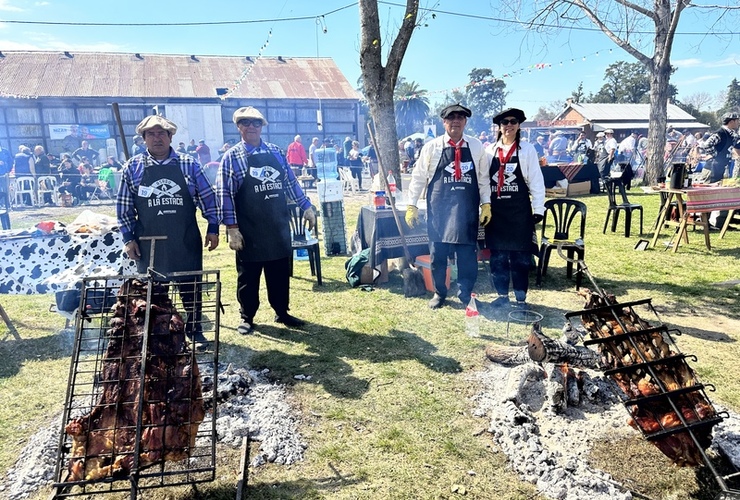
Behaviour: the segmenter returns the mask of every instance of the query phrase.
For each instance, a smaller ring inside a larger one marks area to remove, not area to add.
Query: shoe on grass
[[[510,302],[508,297],[509,296],[501,295],[491,302],[491,307],[495,308],[499,308],[509,306]]]
[[[241,334],[242,335],[248,335],[252,333],[254,329],[254,323],[244,320],[243,320],[241,324],[237,327],[237,333]]]
[[[282,324],[289,327],[300,327],[305,325],[305,321],[293,316],[288,313],[283,314],[275,316],[275,322]]]
[[[428,306],[431,309],[437,309],[443,306],[445,302],[446,298],[436,293],[435,293],[432,299],[429,301]]]

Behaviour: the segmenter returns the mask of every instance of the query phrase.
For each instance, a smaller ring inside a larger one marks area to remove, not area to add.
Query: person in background
[[[136,128],[136,133],[141,135],[147,146],[146,151],[129,159],[124,165],[116,201],[117,218],[127,255],[137,262],[138,273],[147,273],[150,262],[150,242],[140,238],[152,236],[166,236],[165,240],[156,242],[153,269],[154,279],[168,278],[169,273],[202,271],[202,249],[214,250],[219,244],[217,201],[213,189],[206,178],[201,165],[190,155],[178,154],[171,147],[172,136],[177,132],[177,125],[160,115],[150,115],[143,119]],[[187,317],[185,333],[195,344],[196,348],[202,348],[208,341],[202,331],[201,291],[198,283],[199,275],[171,277],[178,283],[178,289]],[[196,206],[208,222],[206,237],[202,240],[196,217]]]
[[[624,161],[633,164],[634,157],[637,146],[637,137],[638,135],[636,131],[631,131],[629,135],[622,140],[619,144],[617,150],[617,157],[620,162]]]
[[[111,169],[114,171],[120,171],[123,167],[123,165],[117,160],[116,160],[114,156],[108,156],[106,160],[106,164],[103,166]]]
[[[76,124],[70,124],[69,127],[69,132],[62,141],[62,147],[64,152],[70,152],[74,151],[80,147],[81,136],[80,135],[79,126]]]
[[[493,307],[509,306],[509,286],[511,282],[518,308],[525,309],[529,282],[529,270],[533,255],[538,252],[533,240],[534,226],[542,221],[544,212],[545,186],[536,151],[530,143],[520,141],[520,124],[526,120],[525,112],[516,108],[510,108],[493,117],[493,122],[499,126],[497,141],[486,149],[490,159],[491,221],[485,228],[486,246],[491,252],[490,263],[491,283],[499,296],[491,303]]]
[[[344,166],[350,166],[347,162],[349,157],[349,153],[352,148],[352,142],[353,142],[350,136],[346,136],[342,144],[343,154],[343,158],[345,159],[345,163]]]
[[[317,179],[317,164],[315,154],[316,149],[320,148],[320,141],[318,137],[314,137],[309,147],[308,156],[308,165],[307,174]]]
[[[297,177],[302,175],[302,171],[308,164],[308,160],[305,148],[302,144],[302,139],[300,135],[296,135],[293,142],[288,145],[286,159],[295,176]]]
[[[590,149],[592,149],[592,143],[585,135],[584,131],[580,131],[578,135],[569,146],[568,153],[573,157],[576,162],[585,164],[587,161],[587,154]]]
[[[211,161],[211,156],[210,149],[202,138],[199,142],[197,149],[196,147],[196,152],[200,165],[205,165]]]
[[[43,193],[43,200],[38,199],[38,192],[41,188],[40,183],[41,182],[40,177],[52,176],[51,167],[51,163],[45,152],[43,146],[37,145],[34,149],[33,160],[35,164],[35,173],[37,193],[37,197],[39,204],[53,205],[52,193],[47,192]]]
[[[175,151],[179,154],[187,154],[187,149],[184,142],[179,142],[178,146]]]
[[[538,156],[538,158],[547,157],[547,146],[545,141],[545,137],[542,135],[538,135],[533,145]]]
[[[607,129],[603,131],[605,136],[604,147],[605,158],[599,168],[602,178],[609,178],[611,170],[615,157],[618,146],[616,139],[614,137],[614,131],[611,129]]]
[[[337,167],[336,174],[336,180],[340,180],[341,177],[339,173],[339,168],[348,166],[347,162],[344,156],[343,146],[336,144],[332,147],[334,147],[336,154]]]
[[[414,143],[410,137],[404,142],[404,151],[406,158],[408,161],[408,168],[412,167],[415,160],[415,154]],[[405,157],[401,156],[402,161],[403,163],[404,158]]]
[[[245,335],[251,333],[255,327],[254,319],[260,304],[260,279],[264,272],[268,300],[275,313],[275,322],[291,327],[302,327],[305,322],[289,313],[290,269],[292,254],[288,201],[300,206],[310,231],[314,229],[316,217],[310,201],[303,192],[279,147],[261,140],[262,128],[269,124],[260,111],[250,106],[237,109],[232,116],[242,140],[228,151],[220,163],[216,188],[219,201],[219,221],[227,227],[230,248],[235,250],[237,278],[237,299],[240,305],[241,324],[237,328],[238,333]]]
[[[35,170],[35,162],[30,148],[24,145],[20,145],[18,153],[14,156],[14,169],[15,177],[30,176],[36,177]],[[31,195],[27,193],[23,193],[23,204],[27,206],[33,206],[33,201]]]
[[[138,134],[134,136],[134,144],[132,148],[132,157],[146,152],[146,146],[142,137]]]
[[[231,148],[231,144],[229,142],[225,142],[222,146],[218,151],[219,154],[216,160],[214,161],[219,162],[220,162],[226,152]]]
[[[90,148],[88,140],[83,140],[80,148],[79,148],[73,152],[72,156],[79,161],[83,161],[83,157],[88,159],[91,165],[96,165],[95,164],[98,159],[98,153]]]
[[[9,190],[9,174],[13,167],[13,158],[9,150],[5,149],[0,144],[0,193],[4,193],[7,198],[0,196],[5,203],[5,208],[9,209],[10,205]]]
[[[197,152],[196,154],[197,146],[194,139],[191,139],[188,144],[186,148],[187,153],[195,158],[197,158]]]
[[[94,193],[97,183],[97,177],[93,171],[93,166],[86,162],[80,165],[80,172],[79,183],[75,189],[75,195],[81,204],[90,200],[90,196]]]
[[[468,119],[472,114],[471,110],[459,104],[448,105],[440,112],[446,133],[426,143],[414,168],[408,188],[408,206],[405,219],[410,228],[418,224],[418,214],[417,203],[422,192],[426,186],[427,218],[427,229],[429,240],[431,273],[435,292],[428,305],[431,309],[440,308],[445,303],[447,294],[446,277],[449,257],[455,255],[458,269],[458,297],[464,306],[469,303],[477,277],[477,238],[479,224],[485,226],[491,219],[489,166],[490,162],[480,141],[463,133]]]
[[[80,172],[74,166],[71,158],[63,156],[59,167],[60,181],[58,191],[61,195],[68,195],[72,205],[76,205],[79,201],[77,197],[78,193],[78,186],[80,182],[81,176]],[[66,206],[63,202],[62,206]]]
[[[352,147],[349,153],[348,157],[348,161],[351,174],[354,178],[358,180],[358,188],[361,192],[363,190],[362,185],[362,176],[363,164],[359,145],[359,141],[352,141]]]
[[[722,121],[723,125],[700,144],[704,149],[709,158],[703,170],[704,173],[702,177],[703,182],[712,183],[722,181],[726,171],[729,177],[733,176],[733,168],[732,154],[734,149],[736,155],[740,155],[740,137],[738,134],[738,130],[740,123],[740,115],[736,112],[727,112],[722,117]]]
[[[552,139],[549,145],[549,154],[552,156],[558,157],[566,153],[568,146],[568,139],[561,130],[559,130],[554,132]],[[500,130],[499,133],[500,136]]]

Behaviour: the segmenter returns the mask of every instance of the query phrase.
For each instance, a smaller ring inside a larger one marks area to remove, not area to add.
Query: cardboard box
[[[571,197],[580,195],[589,194],[591,187],[591,181],[584,181],[582,182],[572,183],[568,185],[567,195]]]
[[[389,281],[387,261],[384,261],[380,264],[379,269],[380,273],[374,281],[374,273],[369,264],[366,264],[362,269],[360,279],[360,284],[379,284],[386,283]]]
[[[426,291],[435,292],[432,279],[430,263],[430,255],[420,255],[415,260],[415,265],[422,270]],[[448,263],[446,277],[446,285],[449,290],[451,280],[451,267]]]
[[[548,198],[563,198],[567,197],[567,192],[565,189],[559,188],[550,188],[545,190],[545,196]]]

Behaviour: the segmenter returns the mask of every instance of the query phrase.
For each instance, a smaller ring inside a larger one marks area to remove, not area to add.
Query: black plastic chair
[[[580,260],[584,260],[585,250],[584,239],[586,223],[587,207],[583,202],[567,198],[551,199],[545,202],[545,211],[542,225],[536,284],[541,287],[542,277],[546,274],[551,252],[560,245],[568,257],[567,268],[567,277],[571,279],[573,271],[573,264],[572,260],[577,255]],[[571,226],[577,216],[580,216],[580,227],[575,238],[571,238]],[[582,276],[582,269],[578,266],[576,277],[576,288],[580,287]],[[548,236],[548,221],[553,231],[552,236]]]
[[[609,203],[606,217],[602,233],[605,234],[610,218],[612,218],[611,231],[616,232],[620,212],[624,210],[625,216],[625,237],[629,237],[631,232],[632,214],[633,211],[639,211],[640,219],[640,236],[643,232],[643,205],[630,203],[624,190],[624,185],[619,181],[614,181],[607,179],[605,182],[605,187]],[[619,189],[622,200],[622,203],[617,203],[616,196],[617,189]]]
[[[312,276],[317,276],[317,285],[322,286],[320,254],[318,238],[311,236],[307,229],[307,224],[303,219],[304,210],[293,204],[288,205],[290,216],[290,225],[292,236],[292,244],[293,254],[290,261],[290,276],[293,277],[293,271],[295,254],[295,250],[306,249],[308,254],[310,267]],[[314,227],[313,231],[316,232],[318,228]]]

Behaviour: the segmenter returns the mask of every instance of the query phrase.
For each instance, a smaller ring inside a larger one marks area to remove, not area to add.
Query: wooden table
[[[729,214],[720,236],[724,235],[734,210],[740,210],[740,188],[734,187],[703,187],[699,188],[676,189],[666,188],[659,190],[666,195],[659,213],[651,246],[655,247],[663,227],[668,226],[677,227],[672,252],[676,253],[682,241],[688,243],[687,226],[692,225],[702,227],[706,247],[711,250],[708,216],[712,211],[730,210]],[[675,201],[678,214],[678,221],[667,220],[666,216],[671,208],[671,203]],[[700,221],[691,220],[691,214],[700,214]]]

